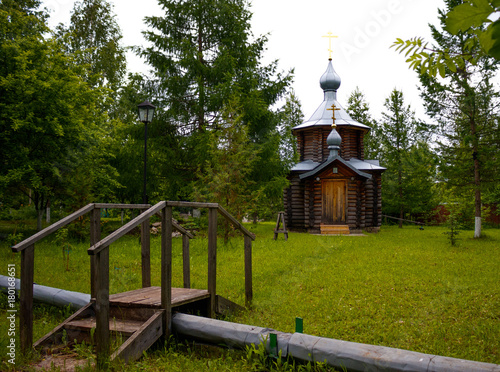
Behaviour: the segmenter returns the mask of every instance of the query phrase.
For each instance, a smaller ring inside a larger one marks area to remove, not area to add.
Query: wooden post
[[[101,237],[100,217],[101,210],[98,208],[94,208],[90,213],[90,245],[91,247],[95,244],[100,241]],[[96,255],[90,255],[90,284],[91,298],[96,298]]]
[[[182,235],[183,249],[183,278],[184,288],[190,288],[190,240],[188,236],[184,234]]]
[[[150,226],[149,219],[141,224],[141,254],[142,276],[142,286],[143,288],[151,286],[151,277],[150,254]],[[163,230],[163,224],[162,227]]]
[[[250,307],[253,298],[252,279],[252,241],[249,236],[245,235],[244,238],[244,246],[245,268],[245,302],[246,307]]]
[[[95,340],[96,344],[97,360],[97,368],[105,370],[108,366],[110,349],[109,318],[109,246],[103,249],[96,254],[96,300],[95,304],[96,322]]]
[[[166,206],[162,211],[161,248],[161,303],[164,310],[163,324],[164,334],[164,338],[168,341],[171,331],[171,321],[172,317],[171,312],[171,295],[172,273],[172,207]]]
[[[210,295],[210,300],[209,315],[211,318],[215,318],[216,308],[216,264],[217,242],[217,215],[218,213],[217,208],[213,208],[209,208],[208,223],[208,291]]]
[[[23,354],[28,352],[31,348],[33,344],[33,292],[34,270],[34,243],[21,251],[21,281],[20,287],[21,292],[20,295],[20,331],[21,341],[20,339],[21,350]]]

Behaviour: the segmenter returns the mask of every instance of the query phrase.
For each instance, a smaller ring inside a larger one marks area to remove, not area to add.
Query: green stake
[[[277,356],[277,334],[271,333],[270,334],[270,356],[274,358]]]
[[[296,333],[303,333],[303,319],[300,317],[296,317],[296,321],[295,330]]]

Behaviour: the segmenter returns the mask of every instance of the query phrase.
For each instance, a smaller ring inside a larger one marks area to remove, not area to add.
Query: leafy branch
[[[473,52],[475,48],[474,38],[467,40],[465,47],[468,52],[464,53],[451,52],[448,48],[442,50],[429,47],[422,37],[415,37],[408,40],[403,40],[398,37],[391,47],[400,53],[405,52],[406,61],[413,70],[418,71],[422,74],[427,74],[434,77],[438,74],[443,78],[446,76],[446,67],[452,72],[465,69],[466,61],[476,66],[479,55]]]
[[[408,66],[422,74],[427,74],[434,77],[438,74],[443,78],[447,75],[447,69],[452,73],[465,69],[466,62],[476,66],[479,59],[487,55],[500,61],[500,20],[494,21],[490,18],[500,11],[500,0],[468,0],[450,10],[445,16],[445,29],[452,35],[468,34],[461,51],[453,51],[447,48],[441,49],[433,49],[420,37],[415,37],[408,40],[397,39],[391,46],[401,53],[405,52],[406,61],[411,66]]]

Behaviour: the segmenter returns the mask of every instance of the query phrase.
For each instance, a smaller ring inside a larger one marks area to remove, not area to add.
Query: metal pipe
[[[36,301],[47,303],[55,306],[64,307],[69,305],[74,311],[84,306],[90,302],[90,295],[82,293],[76,292],[34,284],[33,287],[33,299]],[[4,292],[13,287],[10,283],[10,277],[0,275],[0,289]],[[20,290],[20,279],[15,279],[15,289],[18,294]]]
[[[252,344],[256,346],[264,342],[268,352],[278,356],[280,350],[282,357],[290,356],[306,361],[325,362],[330,365],[341,369],[345,368],[350,371],[382,371],[449,372],[454,371],[461,372],[480,371],[489,372],[500,372],[500,365],[426,354],[399,349],[344,341],[307,335],[299,333],[290,334],[278,332],[271,329],[239,324],[178,313],[173,316],[172,323],[174,332],[183,337],[217,345],[224,344],[230,347],[243,348]],[[270,350],[270,333],[277,333],[277,350]]]
[[[172,316],[173,331],[180,336],[202,342],[218,345],[224,344],[229,347],[243,349],[248,346],[264,343],[267,351],[277,356],[281,350],[281,357],[291,356],[304,361],[325,362],[332,367],[345,368],[350,371],[374,371],[457,372],[500,372],[500,365],[421,353],[381,346],[370,345],[313,336],[300,333],[284,333],[271,329],[178,313]],[[90,295],[81,293],[63,290],[34,284],[34,299],[57,306],[70,306],[76,310],[90,302]],[[0,287],[4,290],[12,287],[7,276],[0,275]],[[270,333],[277,334],[276,350],[270,350]],[[20,280],[16,278],[15,283],[16,291],[20,290]]]

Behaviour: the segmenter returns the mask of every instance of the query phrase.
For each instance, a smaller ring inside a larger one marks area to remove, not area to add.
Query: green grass
[[[246,226],[258,236],[253,245],[253,282],[254,300],[252,309],[232,317],[231,321],[276,329],[285,332],[293,332],[297,315],[304,319],[304,333],[350,341],[394,347],[426,353],[500,364],[500,229],[486,229],[484,239],[472,239],[473,232],[463,231],[458,246],[451,247],[441,227],[427,227],[422,231],[412,227],[384,226],[380,233],[359,237],[325,236],[291,233],[286,243],[280,233],[278,241],[272,240],[274,223]],[[89,257],[86,252],[88,244],[75,244],[70,253],[69,272],[65,266],[61,248],[46,240],[35,247],[35,283],[89,293]],[[253,370],[252,365],[243,352],[232,351],[196,350],[191,347],[177,346],[166,353],[161,347],[126,369],[162,370],[168,363],[169,369],[190,370]],[[218,293],[240,304],[244,304],[244,281],[243,238],[235,237],[225,246],[220,237],[217,258],[217,281]],[[110,247],[110,292],[115,293],[140,287],[140,247],[137,237],[129,236]],[[207,241],[203,237],[191,240],[191,255],[192,287],[204,289],[207,285]],[[36,306],[35,311],[35,339],[46,333],[66,315],[64,310],[51,311],[49,306]],[[174,239],[173,256],[173,286],[182,286],[182,260],[181,239]],[[160,275],[159,238],[152,238],[152,285],[159,285]],[[13,255],[5,243],[0,246],[0,274],[6,275],[7,263],[16,263],[19,271],[19,255]],[[5,310],[0,310],[0,346],[3,351],[6,331]],[[0,354],[0,362],[6,359]]]

